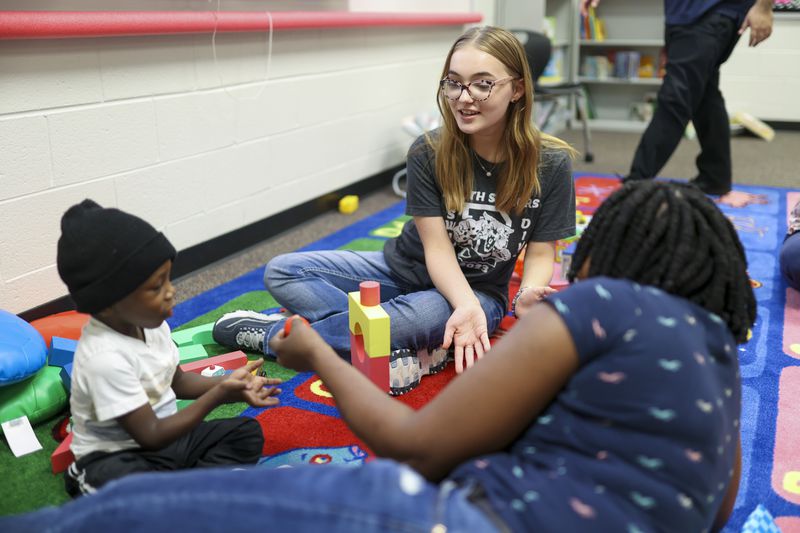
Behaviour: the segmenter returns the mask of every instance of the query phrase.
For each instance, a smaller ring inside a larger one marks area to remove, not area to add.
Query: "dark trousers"
[[[202,422],[189,433],[181,437],[161,450],[149,451],[133,449],[110,453],[96,452],[88,454],[69,467],[64,477],[66,490],[72,498],[91,492],[110,481],[134,473],[227,465],[255,464],[261,456],[264,440],[262,429],[258,422],[251,418],[239,417]]]
[[[634,157],[628,179],[647,179],[655,177],[668,161],[681,139],[689,120],[693,121],[701,149],[696,161],[699,173],[693,181],[700,189],[709,194],[724,194],[730,191],[732,182],[729,120],[723,97],[719,89],[719,69],[729,56],[738,40],[738,29],[733,19],[712,11],[691,25],[672,25],[665,28],[665,40],[667,59],[665,76],[658,94],[657,106],[653,118],[642,136]]]

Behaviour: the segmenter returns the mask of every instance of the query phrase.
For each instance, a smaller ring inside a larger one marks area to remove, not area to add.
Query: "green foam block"
[[[173,340],[179,347],[192,344],[198,345],[215,344],[212,334],[213,326],[213,322],[194,327],[172,332],[171,336]]]
[[[26,415],[33,424],[46,420],[63,410],[67,405],[67,393],[64,387],[60,376],[61,368],[49,366],[45,366],[31,378],[22,382],[0,388],[0,422],[4,422]]]
[[[190,363],[202,359],[207,358],[208,354],[203,346],[198,344],[193,345],[179,346],[178,349],[179,350],[180,364]]]

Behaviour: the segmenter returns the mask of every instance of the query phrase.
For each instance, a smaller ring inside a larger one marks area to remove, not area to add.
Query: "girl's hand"
[[[556,290],[544,285],[543,287],[526,287],[522,288],[514,306],[514,313],[517,318],[521,318],[530,311],[533,306],[547,296],[556,292]]]
[[[446,323],[442,348],[449,349],[450,345],[454,345],[454,355],[457,373],[463,372],[464,368],[471,368],[475,360],[483,357],[484,353],[490,349],[486,318],[484,311],[479,304],[456,308]]]
[[[292,325],[290,334],[286,335],[282,330],[269,341],[269,349],[276,354],[278,363],[287,368],[300,372],[315,371],[315,357],[319,354],[332,351],[328,345],[314,329],[300,320],[295,320]]]
[[[237,369],[217,385],[222,390],[226,402],[243,401],[254,407],[265,407],[277,404],[279,400],[275,397],[282,391],[274,386],[281,383],[280,379],[255,376],[251,372],[263,365],[263,358],[248,362],[244,367]]]

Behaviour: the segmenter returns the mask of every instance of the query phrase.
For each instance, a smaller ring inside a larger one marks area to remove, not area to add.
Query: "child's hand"
[[[530,311],[533,306],[547,296],[558,291],[547,286],[539,287],[532,287],[534,286],[524,288],[518,298],[514,307],[514,313],[517,318],[521,318]]]
[[[224,380],[217,385],[223,390],[226,402],[244,401],[255,407],[264,407],[278,404],[279,400],[274,396],[281,394],[281,390],[273,386],[281,383],[280,379],[252,375],[252,371],[263,364],[262,358],[248,362],[245,366],[234,371]]]
[[[304,322],[296,319],[292,325],[290,334],[286,336],[282,330],[270,340],[269,347],[272,352],[276,354],[278,363],[287,368],[300,372],[314,371],[314,359],[316,355],[331,350],[329,346],[315,330]]]

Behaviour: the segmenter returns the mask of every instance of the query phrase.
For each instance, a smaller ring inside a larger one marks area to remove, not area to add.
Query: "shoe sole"
[[[389,394],[393,396],[399,396],[407,393],[419,386],[422,374],[418,357],[413,351],[406,349],[393,351],[389,357],[389,363],[390,381],[393,373],[401,375],[403,385],[399,381],[395,384],[390,383],[390,387]]]

